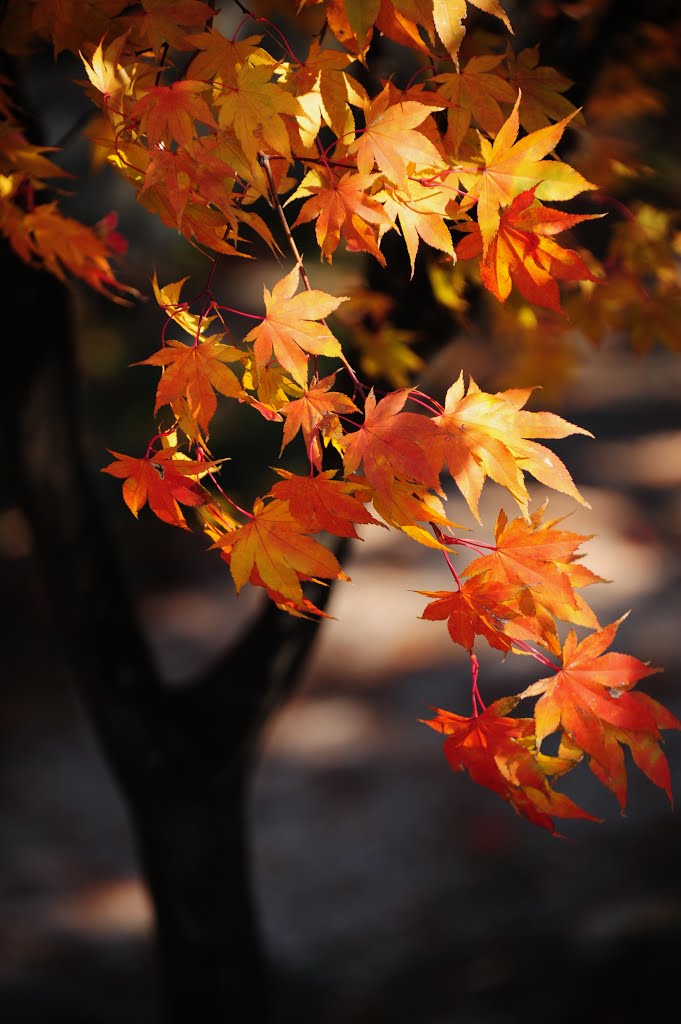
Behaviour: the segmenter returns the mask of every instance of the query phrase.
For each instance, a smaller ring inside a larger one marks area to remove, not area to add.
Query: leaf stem
[[[305,288],[309,291],[313,291],[307,272],[304,266],[302,257],[293,236],[277,192],[276,187],[272,173],[268,154],[261,151],[257,155],[258,162],[263,169],[267,179],[271,202],[278,215],[288,242],[299,270]],[[366,392],[354,370],[341,351],[340,358],[349,374],[355,386],[362,393]],[[321,323],[328,327],[326,321],[322,318]]]
[[[476,655],[471,651],[469,654],[471,664],[472,686],[471,694],[472,698],[473,713],[473,717],[478,717],[479,713],[486,711],[486,706],[482,698],[478,685],[479,670],[480,666]]]

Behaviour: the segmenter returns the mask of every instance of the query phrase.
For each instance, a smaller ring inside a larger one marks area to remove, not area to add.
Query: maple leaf
[[[314,476],[299,476],[282,469],[274,470],[284,479],[273,485],[271,492],[276,498],[288,501],[291,514],[301,525],[306,532],[314,533],[325,531],[338,536],[359,539],[354,524],[367,524],[382,525],[365,507],[366,502],[371,500],[373,493],[362,479],[335,480],[337,470],[329,470]]]
[[[621,744],[628,745],[635,762],[654,784],[663,789],[671,802],[672,798],[668,763],[660,748],[660,729],[681,729],[681,722],[666,709],[647,695],[629,692],[639,680],[661,671],[630,655],[613,652],[603,653],[612,643],[624,616],[578,642],[573,629],[568,635],[562,651],[562,666],[556,673],[529,686],[520,697],[539,696],[534,712],[538,745],[547,736],[560,729],[566,734],[568,745],[581,750],[589,757],[591,769],[601,782],[614,793],[622,809],[626,806],[627,790],[626,768]]]
[[[573,115],[575,125],[583,123],[584,117],[563,94],[573,84],[572,80],[560,73],[554,67],[539,65],[539,45],[523,49],[516,55],[508,45],[506,55],[508,80],[520,91],[522,97],[519,109],[520,124],[529,134],[552,123]]]
[[[480,264],[481,279],[486,288],[502,303],[508,298],[513,282],[527,301],[562,313],[558,280],[575,281],[579,280],[598,281],[579,254],[573,250],[562,248],[549,237],[562,232],[585,220],[596,219],[603,215],[573,215],[535,203],[536,186],[515,197],[508,208],[501,211],[498,228]],[[477,222],[457,226],[470,233],[456,246],[457,258],[468,259],[480,255],[484,248],[480,226]]]
[[[580,555],[577,549],[590,537],[555,528],[562,519],[542,522],[547,503],[533,513],[529,520],[518,518],[510,522],[503,510],[499,512],[495,529],[495,546],[491,552],[473,560],[460,574],[467,578],[478,577],[521,586],[525,588],[518,602],[518,612],[508,629],[509,636],[543,641],[554,654],[561,653],[554,618],[595,629],[599,624],[595,614],[576,589],[603,580],[583,566],[573,564]]]
[[[516,141],[519,129],[518,109],[521,99],[520,93],[511,113],[492,143],[480,135],[480,143],[482,163],[478,165],[462,163],[457,171],[467,194],[461,202],[461,209],[465,210],[477,203],[477,217],[482,235],[484,256],[499,226],[500,208],[509,204],[515,196],[534,187],[536,198],[552,201],[569,200],[581,192],[598,187],[588,181],[572,167],[560,160],[547,160],[541,159],[555,149],[568,125],[575,115],[571,114],[558,123],[547,126]]]
[[[143,12],[140,16],[140,30],[152,45],[156,57],[160,57],[168,46],[181,50],[185,48],[188,30],[195,30],[209,22],[216,14],[210,5],[199,0],[181,0],[171,3],[166,0],[144,0]]]
[[[225,535],[217,544],[229,558],[230,569],[238,593],[249,579],[252,583],[254,571],[265,586],[282,597],[291,601],[295,607],[303,607],[302,579],[349,579],[342,570],[334,554],[318,542],[308,536],[298,520],[290,511],[288,502],[277,498],[265,505],[261,499],[256,499],[250,521],[245,525]]]
[[[458,525],[450,521],[445,513],[443,503],[436,495],[432,494],[425,488],[408,481],[395,480],[387,494],[374,493],[373,500],[374,510],[389,524],[400,530],[418,542],[431,548],[446,549],[446,545],[439,541],[426,527],[419,525],[421,523],[436,524],[441,527],[454,529]]]
[[[372,389],[365,402],[365,421],[358,430],[346,433],[341,442],[345,474],[355,473],[361,463],[368,481],[382,497],[387,498],[396,478],[408,479],[439,491],[439,475],[442,459],[433,443],[439,432],[433,421],[422,415],[401,411],[411,392],[407,389],[390,393],[377,403]]]
[[[336,414],[350,414],[358,411],[357,406],[349,397],[342,393],[329,390],[335,379],[334,373],[302,390],[300,397],[291,400],[280,410],[285,419],[280,456],[284,448],[291,442],[298,432],[302,431],[307,451],[315,466],[321,469],[321,453],[317,433],[324,420],[336,417]]]
[[[533,389],[513,389],[493,395],[482,392],[471,378],[466,392],[463,373],[447,392],[444,412],[433,420],[442,431],[439,440],[447,467],[475,517],[479,522],[478,503],[486,476],[510,491],[526,516],[529,497],[525,486],[523,472],[529,472],[543,484],[568,495],[584,505],[588,505],[575,486],[567,469],[558,456],[532,439],[536,437],[559,438],[576,433],[591,436],[590,432],[571,423],[554,414],[545,412],[534,413],[522,410]]]
[[[10,219],[2,229],[15,251],[29,264],[41,264],[62,282],[70,274],[82,280],[95,290],[116,302],[125,302],[125,296],[138,297],[140,293],[133,287],[124,284],[117,279],[111,261],[117,254],[104,234],[62,214],[55,203],[38,204],[32,211]]]
[[[445,735],[444,752],[453,771],[467,771],[472,780],[496,793],[512,805],[515,811],[533,823],[556,835],[554,817],[597,820],[564,795],[552,788],[548,776],[561,775],[573,768],[574,762],[571,758],[551,758],[539,753],[534,734],[533,718],[512,717],[507,714],[519,700],[516,696],[495,701],[482,712],[469,718],[434,707],[435,718],[422,721],[436,731]]]
[[[257,45],[262,39],[263,35],[255,35],[236,40],[226,38],[220,31],[213,27],[208,27],[207,31],[187,35],[185,42],[197,51],[187,69],[187,78],[200,81],[209,81],[215,78],[227,78],[234,81],[236,68],[247,63],[251,65],[259,64],[272,66],[274,60],[267,51]]]
[[[90,62],[78,51],[91,85],[109,101],[120,92],[127,89],[131,82],[130,76],[119,62],[126,39],[125,35],[116,38],[104,48],[101,40],[94,51]]]
[[[455,591],[417,591],[422,595],[433,599],[420,617],[427,620],[447,620],[449,634],[455,643],[472,652],[476,635],[484,636],[490,646],[501,651],[511,650],[511,641],[504,631],[505,622],[516,615],[513,604],[520,590],[519,585],[493,581],[488,581],[479,577],[473,577]]]
[[[191,152],[196,134],[195,121],[201,122],[211,128],[217,129],[218,125],[208,105],[199,94],[210,88],[207,82],[184,80],[171,83],[169,86],[155,86],[149,89],[138,99],[129,112],[130,120],[139,120],[139,131],[146,135],[149,147],[167,146],[174,141]]]
[[[338,41],[352,54],[363,61],[373,34],[373,21],[378,11],[380,0],[343,0],[327,0],[325,11],[326,18],[329,27]],[[320,2],[320,0],[300,0],[299,9]]]
[[[422,26],[432,41],[434,37],[434,27],[432,19],[432,3],[422,0],[381,0],[380,9],[375,22],[375,28],[390,39],[401,45],[417,51],[430,58],[435,58],[436,54],[427,46],[421,32]]]
[[[443,108],[412,101],[402,101],[390,104],[391,94],[390,87],[387,83],[381,92],[369,104],[365,110],[365,128],[348,148],[348,152],[356,154],[358,170],[361,175],[370,174],[376,165],[396,186],[406,187],[410,166],[415,174],[444,168],[444,162],[438,150],[422,131],[415,130],[435,111]]]
[[[378,228],[385,230],[393,227],[393,221],[381,204],[367,193],[378,176],[374,174],[362,175],[347,172],[338,181],[326,171],[315,169],[308,174],[287,203],[304,195],[312,195],[301,208],[293,227],[316,219],[315,231],[322,258],[330,263],[342,235],[350,252],[365,251],[374,256],[383,267],[387,263],[378,246],[377,240]]]
[[[308,376],[306,353],[340,357],[342,351],[339,343],[325,324],[317,322],[330,314],[345,300],[346,296],[336,297],[315,289],[305,291],[296,295],[300,277],[300,269],[296,266],[292,271],[274,285],[272,292],[264,288],[266,314],[262,322],[247,334],[245,340],[254,342],[254,354],[258,364],[265,365],[273,353],[282,367],[289,372],[302,388],[306,388]]]
[[[458,53],[466,30],[462,22],[466,16],[466,0],[433,0],[433,19],[437,33],[458,69]],[[495,16],[503,22],[510,33],[514,32],[507,16],[498,0],[467,0],[482,11]]]
[[[285,116],[294,117],[302,112],[297,100],[279,84],[271,81],[273,69],[267,65],[252,66],[246,63],[236,68],[236,76],[233,84],[225,80],[223,93],[214,99],[219,108],[219,127],[232,127],[249,162],[256,163],[258,152],[269,148],[291,160],[290,141]]]
[[[224,363],[242,360],[245,353],[234,347],[221,344],[218,339],[220,335],[190,346],[172,339],[160,350],[134,365],[151,365],[165,367],[156,391],[155,414],[164,404],[171,404],[181,397],[185,397],[190,412],[203,430],[207,431],[217,407],[216,391],[228,397],[246,398],[241,384],[236,376]]]
[[[506,119],[499,102],[514,103],[518,92],[503,78],[498,69],[504,57],[492,54],[471,57],[459,73],[445,73],[435,76],[433,81],[438,84],[436,95],[443,98],[448,104],[446,138],[450,152],[457,153],[473,119],[487,134],[494,136],[501,127]]]
[[[152,511],[165,523],[185,529],[189,529],[179,503],[194,507],[202,505],[210,500],[210,495],[195,479],[218,466],[218,462],[194,461],[178,455],[178,448],[173,446],[157,451],[151,451],[143,458],[132,457],[113,451],[109,452],[118,460],[100,470],[113,476],[124,480],[122,491],[125,503],[136,518],[141,508],[148,502]]]
[[[350,54],[321,47],[319,41],[314,39],[305,62],[289,68],[280,65],[277,72],[297,99],[301,109],[297,121],[304,145],[313,145],[323,123],[329,126],[339,139],[354,133],[355,123],[350,104],[361,105],[367,98],[363,86],[346,73],[346,69],[353,59]]]
[[[397,219],[406,244],[410,259],[412,279],[414,274],[416,257],[420,240],[445,253],[454,261],[456,257],[449,228],[445,222],[444,218],[452,215],[453,202],[451,192],[431,185],[425,185],[416,180],[409,180],[403,190],[386,185],[384,203],[384,209],[390,220],[391,225]]]

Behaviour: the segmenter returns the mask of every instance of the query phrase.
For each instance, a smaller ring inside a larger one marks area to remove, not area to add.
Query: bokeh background
[[[662,793],[632,768],[627,815],[584,769],[575,771],[568,791],[603,823],[567,822],[559,839],[528,824],[496,797],[448,770],[438,736],[419,722],[433,705],[458,709],[469,679],[467,657],[450,643],[444,624],[419,621],[425,601],[416,591],[448,587],[447,569],[435,553],[378,528],[352,546],[346,568],[353,582],[338,587],[300,688],[268,725],[254,786],[251,823],[257,890],[264,935],[281,984],[281,1024],[505,1024],[537,1015],[604,1024],[656,1018],[676,1003],[681,945],[681,821]],[[140,880],[126,813],[73,691],[32,554],[31,536],[9,494],[0,515],[1,687],[0,693],[0,1019],[7,1024],[151,1024],[156,1012],[149,905]],[[551,495],[550,514],[570,514],[570,529],[594,536],[586,545],[587,564],[608,581],[587,594],[603,624],[632,611],[620,628],[617,647],[664,669],[640,686],[681,716],[681,353],[657,345],[642,359],[624,336],[585,349],[561,377],[547,377],[541,402],[596,434],[596,439],[570,438],[556,445],[592,510]],[[140,615],[169,683],[177,683],[227,645],[255,608],[253,594],[236,598],[225,566],[198,540],[142,514],[137,524],[121,503],[118,482],[102,476],[98,483],[133,583]],[[122,310],[79,290],[74,294],[83,385],[83,418],[94,475],[108,460],[107,449],[139,451],[152,432],[153,370],[129,367],[156,349],[162,321],[153,301]],[[603,92],[621,105],[607,119],[612,148],[631,146],[651,172],[628,189],[676,214],[680,204],[681,29],[675,5],[651,3],[642,16],[659,56],[637,93],[620,68],[627,52],[617,34]],[[116,208],[130,247],[126,278],[148,293],[152,267],[163,281],[205,272],[206,259],[147,217],[122,185],[104,171],[90,191],[64,199],[73,212],[93,220]],[[451,380],[464,366],[485,389],[497,386],[508,355],[470,323],[442,344],[436,371]],[[231,485],[245,496],[262,485],[254,469],[276,459],[276,441],[265,430],[237,429],[227,416],[218,428],[229,441]],[[54,145],[67,134],[84,109],[75,86],[66,103],[53,85],[82,75],[76,66],[55,69],[46,59],[30,82]],[[613,24],[631,17],[633,4],[524,4],[541,30],[547,64],[561,53],[561,26],[592,8]],[[272,261],[259,270],[223,265],[215,289],[257,309],[263,289],[289,268]],[[489,700],[529,683],[531,666],[480,650],[482,691]],[[339,254],[332,267],[314,266],[314,286],[338,293],[361,282],[365,264]],[[681,733],[666,735],[675,796],[681,800]],[[506,495],[489,484],[481,508],[489,525]],[[66,151],[73,170],[88,169],[88,147],[74,139]],[[471,519],[454,492],[448,510],[457,523]]]

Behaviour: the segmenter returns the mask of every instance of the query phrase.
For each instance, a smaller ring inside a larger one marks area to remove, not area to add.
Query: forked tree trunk
[[[17,307],[29,311],[21,343],[6,346],[5,378],[12,383],[1,405],[5,463],[18,502],[31,525],[36,551],[67,662],[80,697],[128,809],[141,866],[155,907],[162,980],[167,1002],[167,1019],[175,1024],[221,1022],[259,1024],[268,1020],[266,955],[262,948],[250,874],[248,811],[249,785],[261,727],[294,683],[312,644],[316,623],[287,616],[271,604],[262,611],[231,651],[189,685],[170,689],[164,685],[137,622],[82,446],[68,292],[53,276],[28,268],[4,245],[0,262],[2,281]]]

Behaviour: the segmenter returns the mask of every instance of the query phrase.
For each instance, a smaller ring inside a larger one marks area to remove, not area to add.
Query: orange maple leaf
[[[581,556],[577,550],[590,537],[556,529],[561,520],[542,522],[546,503],[528,519],[518,518],[510,522],[502,509],[499,513],[495,529],[496,544],[491,552],[473,560],[460,574],[465,578],[479,577],[526,587],[518,604],[518,614],[508,628],[509,636],[543,641],[555,655],[561,651],[554,618],[595,629],[599,626],[596,615],[576,589],[603,580],[584,567],[573,564]]]
[[[484,636],[490,647],[507,652],[513,644],[505,632],[505,622],[517,615],[514,602],[521,588],[517,585],[475,577],[465,581],[457,591],[417,591],[422,595],[434,599],[425,608],[421,618],[428,620],[447,620],[449,634],[455,643],[472,652],[476,635]]]
[[[372,389],[365,402],[364,422],[358,430],[346,433],[340,443],[343,450],[345,474],[354,473],[362,463],[365,476],[377,493],[387,499],[396,478],[406,479],[439,490],[439,473],[442,463],[442,454],[433,443],[440,433],[432,420],[419,414],[401,411],[412,390],[406,389],[390,393],[377,403]]]
[[[147,365],[164,366],[164,371],[158,384],[154,413],[163,405],[172,403],[182,397],[186,398],[189,412],[206,432],[217,407],[216,391],[228,397],[247,399],[238,378],[224,363],[242,360],[245,354],[235,347],[223,345],[217,340],[209,338],[199,344],[189,346],[172,339],[163,348],[135,365]]]
[[[266,314],[261,323],[247,334],[245,340],[254,342],[254,354],[258,364],[265,365],[273,353],[277,360],[294,378],[302,388],[306,387],[308,378],[307,353],[340,357],[342,353],[341,346],[326,324],[317,322],[332,313],[346,298],[333,296],[324,292],[314,289],[295,294],[299,285],[300,272],[297,266],[274,286],[272,292],[264,288]]]
[[[397,187],[406,187],[410,165],[416,174],[429,170],[444,169],[444,162],[436,147],[425,134],[417,129],[434,111],[444,108],[411,101],[402,101],[390,104],[390,87],[387,83],[381,92],[370,103],[365,111],[365,128],[348,148],[348,152],[356,154],[358,170],[361,175],[370,174],[376,165]]]
[[[119,254],[108,236],[96,227],[91,228],[77,220],[63,215],[55,202],[37,204],[34,209],[25,213],[10,202],[3,211],[2,232],[20,257],[31,265],[40,265],[64,282],[69,274],[82,280],[95,290],[116,302],[126,302],[124,296],[139,297],[138,290],[117,280],[111,261]]]
[[[375,22],[375,28],[381,33],[398,44],[415,50],[430,58],[435,58],[436,54],[426,45],[422,33],[422,27],[432,40],[434,33],[430,4],[413,4],[411,0],[380,0],[380,10]]]
[[[449,228],[444,218],[450,216],[454,205],[451,192],[435,185],[425,185],[417,180],[409,180],[404,189],[393,188],[387,184],[385,191],[384,209],[392,224],[397,219],[409,254],[411,266],[411,278],[414,274],[416,257],[420,240],[445,253],[454,261],[456,257]],[[386,233],[382,227],[379,237]]]
[[[519,129],[518,110],[521,98],[520,93],[512,112],[492,142],[480,135],[481,163],[462,163],[456,170],[467,193],[460,205],[464,211],[477,203],[477,219],[480,227],[485,255],[499,227],[500,219],[500,208],[509,204],[515,196],[534,187],[536,198],[551,201],[569,200],[581,192],[598,187],[589,182],[572,167],[560,160],[547,160],[541,159],[555,149],[569,123],[575,115],[571,114],[558,123],[547,126],[516,141]]]
[[[124,480],[122,491],[125,503],[136,518],[141,508],[148,502],[151,509],[162,521],[185,529],[189,529],[178,502],[190,506],[201,506],[210,500],[210,495],[197,481],[187,478],[204,476],[208,470],[217,468],[218,462],[195,461],[175,455],[179,450],[175,447],[170,447],[157,451],[151,451],[143,458],[132,457],[113,451],[109,452],[118,460],[100,470],[113,476]]]
[[[349,252],[365,251],[374,256],[382,266],[386,266],[385,259],[378,246],[377,237],[378,229],[388,230],[393,227],[393,221],[381,204],[369,195],[368,191],[378,176],[374,174],[361,175],[348,172],[337,181],[331,176],[322,171],[314,170],[306,177],[297,191],[289,200],[311,193],[311,197],[302,206],[293,227],[316,219],[315,230],[322,257],[331,263],[342,234]],[[315,180],[326,184],[312,184]]]
[[[538,745],[547,736],[560,729],[565,733],[567,748],[577,748],[588,755],[591,769],[601,782],[615,794],[622,810],[626,805],[627,787],[626,768],[622,744],[629,746],[634,761],[653,783],[664,790],[671,802],[672,798],[669,766],[660,748],[660,729],[681,729],[681,722],[665,708],[646,694],[630,692],[638,681],[662,670],[629,655],[615,652],[603,653],[612,642],[624,616],[579,642],[571,629],[563,648],[562,666],[556,673],[529,686],[520,697],[539,696],[534,713]]]
[[[433,80],[438,84],[436,95],[448,102],[446,138],[450,151],[456,154],[470,127],[472,118],[489,135],[494,136],[504,123],[505,116],[500,107],[499,102],[514,103],[518,92],[503,77],[497,70],[504,57],[494,54],[486,54],[471,57],[459,73],[445,73],[435,76]]]
[[[237,66],[233,79],[224,80],[222,94],[216,96],[214,102],[220,107],[218,119],[220,127],[233,129],[249,162],[256,163],[258,151],[271,150],[291,160],[290,140],[286,118],[293,118],[302,111],[297,99],[278,84],[271,81],[273,70],[270,64],[253,66],[247,62]]]
[[[479,522],[478,503],[486,476],[508,489],[526,515],[529,498],[522,473],[528,472],[545,485],[572,497],[583,505],[588,504],[576,488],[566,467],[555,454],[532,439],[537,437],[560,438],[576,433],[592,436],[589,432],[551,413],[545,412],[532,413],[522,409],[533,389],[513,389],[492,395],[481,391],[471,378],[466,392],[462,373],[447,392],[444,412],[433,420],[442,431],[438,444],[442,447],[448,468],[475,517]]]
[[[245,525],[225,535],[216,543],[228,558],[233,579],[238,593],[246,582],[261,582],[270,590],[292,602],[295,607],[303,607],[302,579],[349,579],[342,570],[334,554],[307,534],[300,522],[291,512],[287,501],[275,499],[266,504],[260,499],[256,499],[250,521]]]
[[[167,148],[175,141],[191,153],[196,136],[195,121],[200,122],[216,130],[218,126],[209,106],[199,94],[210,88],[208,82],[181,80],[166,86],[157,85],[150,88],[139,98],[129,112],[129,118],[134,121],[139,120],[139,132],[146,135],[149,148],[156,148],[162,145]]]
[[[337,536],[359,538],[354,524],[368,524],[383,525],[365,508],[365,503],[370,501],[373,493],[361,478],[346,480],[335,480],[336,470],[329,470],[314,476],[299,476],[277,467],[276,471],[283,479],[272,487],[271,493],[277,498],[288,501],[291,514],[306,532],[314,533],[326,531]]]
[[[575,281],[579,280],[598,281],[580,255],[573,250],[562,248],[549,237],[560,233],[583,221],[597,218],[603,215],[574,215],[545,207],[535,202],[536,186],[515,197],[509,207],[501,212],[497,234],[493,238],[480,264],[481,278],[484,285],[502,303],[508,298],[513,282],[527,301],[562,313],[558,280]],[[483,241],[479,223],[457,224],[458,229],[470,232],[456,247],[456,256],[464,260],[483,254]]]
[[[301,429],[309,456],[319,470],[321,464],[322,453],[318,438],[319,430],[325,420],[337,420],[337,414],[348,414],[359,411],[351,399],[343,393],[329,390],[335,379],[335,373],[315,382],[303,389],[299,398],[293,399],[280,408],[281,414],[285,419],[280,455]]]
[[[564,795],[552,788],[548,776],[563,774],[574,766],[573,759],[548,757],[538,751],[534,731],[534,719],[507,716],[517,702],[517,696],[494,701],[481,713],[469,718],[436,708],[434,718],[422,722],[446,736],[444,752],[453,771],[467,771],[473,781],[495,792],[511,804],[515,811],[533,823],[556,834],[553,817],[597,820]]]
[[[522,94],[519,112],[520,125],[528,132],[533,132],[571,115],[575,116],[575,125],[584,121],[583,116],[563,94],[574,82],[552,67],[539,64],[539,45],[534,45],[515,54],[509,45],[505,56],[508,64],[508,79]]]
[[[447,548],[436,536],[420,523],[433,524],[450,529],[456,528],[457,525],[447,518],[442,501],[424,487],[409,481],[396,479],[386,494],[374,493],[373,503],[375,511],[389,524],[405,533],[413,539],[426,546],[442,550]]]

